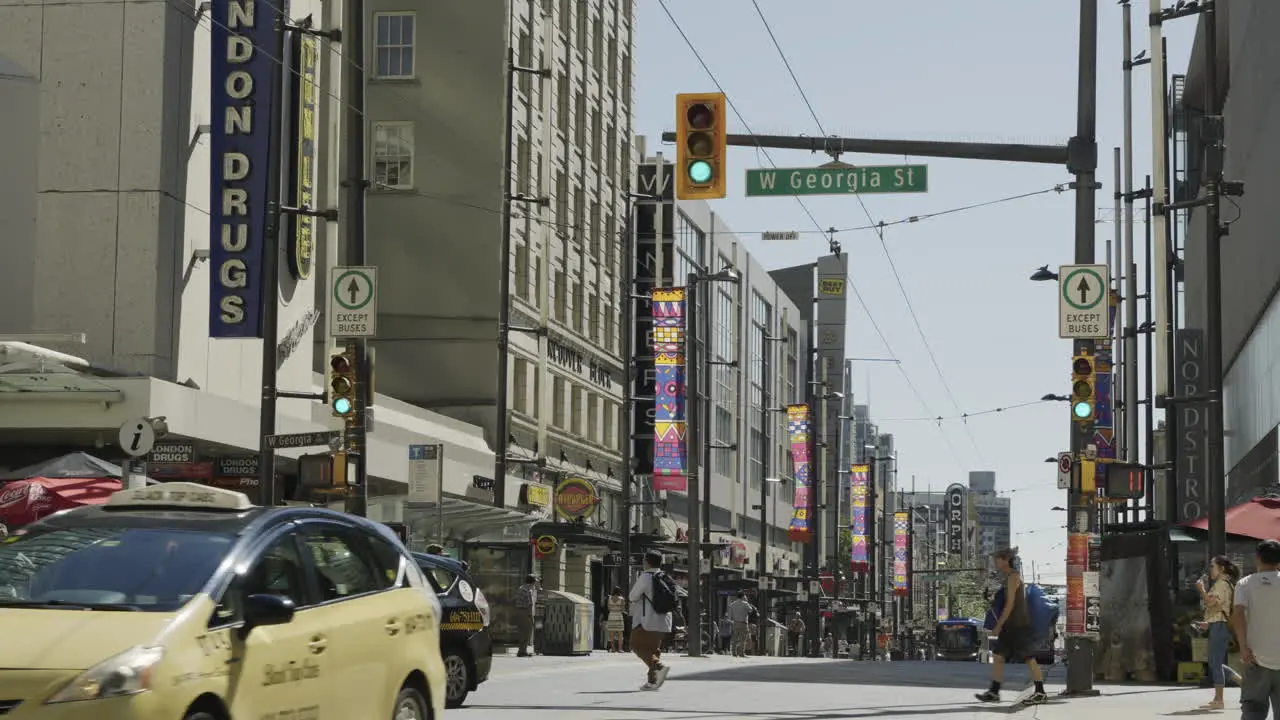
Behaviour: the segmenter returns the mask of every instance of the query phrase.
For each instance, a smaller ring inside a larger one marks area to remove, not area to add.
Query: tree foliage
[[[983,597],[985,573],[978,571],[946,572],[939,593],[945,588],[953,617],[960,617],[982,619],[986,615],[987,604]],[[945,567],[949,570],[960,570],[966,566],[963,560],[954,556],[949,558]]]

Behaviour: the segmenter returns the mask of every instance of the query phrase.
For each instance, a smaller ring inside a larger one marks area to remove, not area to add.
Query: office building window
[[[601,237],[600,218],[600,203],[593,198],[588,204],[587,221],[586,220],[587,228],[586,232],[588,240],[587,242],[592,258],[599,262],[600,260]]]
[[[517,297],[527,300],[529,296],[529,251],[528,246],[522,243],[515,243],[513,261],[515,293]]]
[[[611,177],[615,176],[617,172],[618,162],[617,130],[611,124],[607,131],[607,140],[604,146],[604,152],[607,153],[607,174]]]
[[[587,413],[586,426],[587,434],[586,439],[592,442],[600,443],[602,439],[600,433],[600,404],[601,400],[599,396],[593,393],[589,393],[587,397]]]
[[[577,46],[578,50],[583,54],[585,63],[585,57],[588,51],[589,9],[589,2],[579,1],[577,7],[576,34]]]
[[[675,246],[676,253],[674,273],[675,284],[683,285],[688,274],[701,270],[705,258],[706,234],[699,228],[681,211],[677,209],[677,215],[675,225]]]
[[[602,436],[601,441],[603,445],[611,449],[616,449],[617,445],[615,431],[619,410],[619,406],[607,400],[603,400],[602,425]]]
[[[609,301],[603,314],[604,328],[604,343],[607,351],[612,352],[616,350],[618,342],[618,325],[617,320],[618,310],[616,305]]]
[[[569,79],[567,73],[562,72],[558,74],[557,83],[557,130],[562,134],[566,134],[569,126],[570,106],[570,93],[571,89]]]
[[[602,117],[598,108],[591,111],[591,137],[590,139],[592,160],[597,169],[601,167],[602,151]]]
[[[410,122],[376,122],[373,127],[373,182],[375,189],[391,189],[396,190],[413,189],[414,124]]]
[[[559,376],[554,376],[553,381],[552,396],[550,400],[552,407],[552,417],[551,424],[556,427],[560,428],[564,428],[566,424],[565,412],[566,406],[566,383],[565,379]]]
[[[575,103],[575,141],[578,146],[579,151],[584,153],[588,150],[585,148],[589,119],[587,111],[587,96],[585,92],[580,92],[576,94]]]
[[[531,167],[532,163],[531,154],[531,144],[525,136],[519,136],[516,142],[516,191],[521,194],[528,195],[530,191],[532,176]]]
[[[569,220],[568,208],[569,204],[569,192],[566,177],[564,171],[557,171],[555,175],[554,187],[555,201],[555,213],[554,222],[558,224],[558,233],[564,233],[568,230]]]
[[[375,73],[379,79],[408,79],[414,77],[414,63],[415,59],[414,46],[416,13],[411,12],[396,12],[374,14],[375,35],[374,39]]]
[[[517,43],[517,62],[522,67],[528,67],[532,66],[533,54],[532,39],[527,30],[521,30]],[[519,91],[527,98],[530,93],[533,74],[526,72],[516,73]]]
[[[798,332],[792,328],[788,328],[786,333],[787,341],[786,366],[786,385],[785,402],[789,404],[797,403],[802,401],[797,392],[797,383],[801,382],[798,354]]]
[[[594,292],[588,293],[588,326],[587,331],[589,339],[595,344],[600,344],[601,316],[600,301],[598,296]]]
[[[565,317],[568,305],[567,302],[568,290],[566,280],[566,276],[564,270],[557,269],[554,274],[552,290],[554,297],[554,319],[562,323],[565,321]]]
[[[583,430],[584,392],[582,388],[576,385],[571,385],[571,432],[577,436],[583,436]]]
[[[575,332],[581,333],[583,329],[584,303],[584,296],[583,285],[581,281],[575,281],[573,285],[571,302],[572,314],[572,326]]]
[[[588,216],[585,197],[585,191],[582,186],[575,186],[573,197],[573,226],[575,231],[573,234],[574,239],[580,244],[584,244],[584,238],[589,231],[588,222]]]
[[[530,372],[530,363],[523,358],[515,357],[512,364],[511,408],[519,413],[527,414],[529,405],[528,383]]]

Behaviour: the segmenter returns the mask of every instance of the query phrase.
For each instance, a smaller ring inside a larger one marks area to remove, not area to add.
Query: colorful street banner
[[[852,572],[864,573],[869,570],[868,539],[869,465],[855,464],[850,467],[851,513],[850,533],[852,537],[850,562]]]
[[[653,343],[655,378],[654,454],[652,487],[656,491],[688,492],[688,476],[686,438],[685,375],[685,288],[656,288],[651,291],[651,303],[653,314]]]
[[[789,537],[792,542],[807,543],[812,539],[812,530],[809,518],[810,490],[809,431],[809,407],[804,404],[787,405],[788,431],[792,449],[794,488],[793,516],[789,528]]]
[[[893,585],[895,596],[908,596],[910,592],[909,569],[909,558],[910,517],[908,512],[900,511],[894,513],[894,552]]]
[[[1087,571],[1089,548],[1089,535],[1084,533],[1072,533],[1068,535],[1067,550],[1066,575],[1067,588],[1066,625],[1065,631],[1069,635],[1083,635],[1086,631],[1086,606],[1085,575]]]

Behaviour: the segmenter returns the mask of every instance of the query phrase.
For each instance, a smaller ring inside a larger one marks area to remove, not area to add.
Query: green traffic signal
[[[1090,403],[1083,401],[1079,401],[1073,404],[1073,413],[1076,418],[1081,419],[1086,419],[1093,416],[1093,408]]]
[[[334,398],[332,405],[333,410],[339,414],[344,415],[350,414],[353,410],[353,405],[351,399],[344,397]]]
[[[704,184],[710,181],[712,177],[712,167],[709,162],[702,160],[695,160],[689,164],[687,173],[690,181],[697,184]]]

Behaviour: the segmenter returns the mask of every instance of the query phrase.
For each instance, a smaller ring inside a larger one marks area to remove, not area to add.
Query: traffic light
[[[1072,372],[1071,410],[1073,419],[1077,422],[1082,423],[1093,422],[1095,415],[1095,368],[1093,356],[1089,354],[1080,354],[1073,357]]]
[[[333,354],[330,360],[329,403],[331,407],[333,416],[348,419],[353,418],[355,413],[356,371],[355,354],[352,348],[348,348],[342,352]]]
[[[1110,463],[1107,467],[1104,491],[1107,498],[1124,499],[1139,499],[1145,497],[1145,467],[1139,464],[1125,463]]]
[[[683,200],[703,200],[724,198],[726,194],[726,119],[727,101],[724,93],[677,94],[677,139],[676,198]]]

